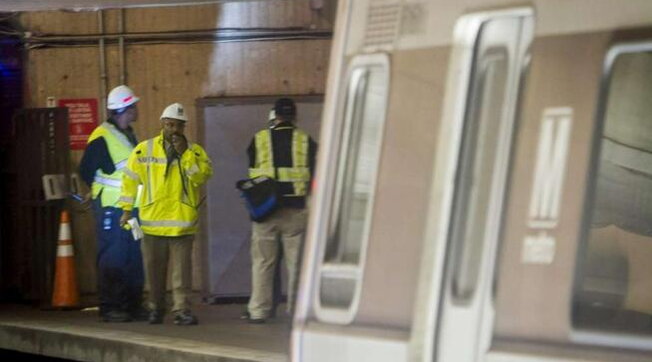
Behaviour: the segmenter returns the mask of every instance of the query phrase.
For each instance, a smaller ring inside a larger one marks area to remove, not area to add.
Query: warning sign
[[[69,124],[70,146],[70,150],[82,150],[85,148],[88,138],[97,125],[98,121],[97,108],[97,99],[60,99],[57,104],[61,107],[67,107],[69,112]]]

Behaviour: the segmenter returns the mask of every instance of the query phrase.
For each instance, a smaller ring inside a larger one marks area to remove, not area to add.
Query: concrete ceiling
[[[183,5],[201,4],[225,2],[252,1],[250,0],[0,0],[0,12],[34,11],[55,10],[66,10],[79,11],[112,8],[135,7],[149,7],[160,6]]]

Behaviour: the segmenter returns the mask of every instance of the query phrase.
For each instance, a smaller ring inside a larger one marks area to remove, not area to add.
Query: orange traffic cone
[[[64,210],[61,214],[55,273],[54,288],[52,299],[52,306],[56,308],[72,308],[79,306],[79,297],[74,259],[74,251],[71,237],[70,220],[68,212]]]

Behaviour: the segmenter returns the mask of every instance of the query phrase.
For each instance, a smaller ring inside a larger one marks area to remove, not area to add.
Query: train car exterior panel
[[[592,33],[536,38],[532,48],[532,60],[529,72],[521,122],[517,142],[505,229],[498,286],[496,332],[499,336],[518,336],[522,338],[539,338],[557,342],[566,340],[570,330],[569,316],[558,311],[568,310],[572,294],[572,278],[567,277],[574,273],[579,226],[583,211],[583,190],[585,185],[595,117],[595,110],[602,68],[602,61],[609,44],[609,33]],[[531,198],[542,189],[533,190],[541,132],[542,119],[546,110],[564,107],[571,112],[570,139],[566,141],[569,148],[561,160],[563,169],[557,170],[552,167],[543,171],[544,175],[556,171],[564,173],[559,213],[554,219],[548,218],[555,226],[541,228],[530,226],[538,221],[530,217]],[[540,237],[552,237],[555,243],[550,246],[553,260],[539,263],[523,260],[525,238]]]
[[[432,49],[395,52],[392,58],[392,91],[390,95],[385,137],[379,173],[378,190],[373,217],[374,221],[370,237],[365,274],[373,277],[364,279],[360,306],[354,324],[378,326],[388,326],[409,329],[414,309],[413,305],[416,295],[416,283],[418,271],[412,264],[422,253],[421,244],[411,241],[423,239],[423,231],[426,221],[427,197],[427,182],[431,174],[434,154],[433,144],[437,136],[438,124],[432,117],[440,112],[449,52],[446,47]],[[415,94],[411,97],[405,97],[406,93]]]

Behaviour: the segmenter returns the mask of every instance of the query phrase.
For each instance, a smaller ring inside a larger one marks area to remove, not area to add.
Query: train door
[[[488,349],[493,321],[493,273],[500,230],[505,187],[509,166],[519,92],[533,30],[533,18],[531,8],[521,8],[509,10],[465,15],[458,21],[455,31],[450,73],[446,104],[443,123],[450,129],[441,132],[448,140],[440,140],[439,161],[435,173],[449,178],[441,184],[454,185],[444,192],[449,195],[448,201],[436,200],[436,207],[441,207],[437,226],[433,228],[443,231],[433,237],[434,244],[442,246],[437,252],[446,257],[431,265],[443,271],[440,275],[439,307],[430,326],[433,330],[431,350],[423,353],[422,360],[454,361],[476,361],[482,353]],[[443,180],[435,175],[436,183]]]
[[[523,151],[518,154],[508,208],[498,287],[493,345],[498,347],[488,355],[491,361],[518,360],[516,356],[539,355],[551,361],[649,361],[652,354],[651,326],[652,314],[652,267],[649,262],[652,250],[650,160],[652,129],[649,117],[652,88],[652,42],[640,39],[642,34],[650,35],[649,29],[613,34],[611,41],[601,33],[555,36],[542,40],[533,50],[532,79],[565,79],[572,74],[574,79],[558,82],[553,90],[543,82],[528,88],[524,129],[519,136],[517,147]],[[570,49],[576,52],[573,60],[566,56]],[[535,152],[524,152],[536,144]]]
[[[563,28],[567,23],[555,15],[564,10],[556,7],[554,14],[545,2],[540,2],[537,35],[531,47],[531,62],[524,92],[507,197],[504,209],[496,288],[495,314],[490,350],[484,359],[488,361],[649,361],[652,355],[652,319],[651,210],[650,156],[652,129],[649,119],[652,90],[651,4],[640,2],[624,11],[622,2],[612,1],[594,10],[595,18],[574,28]],[[596,2],[586,1],[575,5],[593,7]]]

